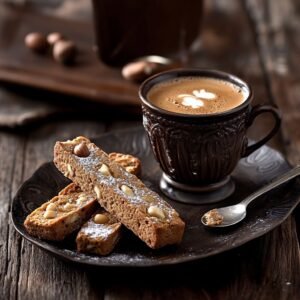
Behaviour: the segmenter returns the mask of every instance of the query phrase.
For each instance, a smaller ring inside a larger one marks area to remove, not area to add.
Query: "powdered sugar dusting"
[[[137,179],[135,175],[129,173],[122,167],[116,163],[114,163],[114,170],[117,171],[120,176],[119,177],[109,176],[102,174],[99,170],[102,164],[105,164],[110,167],[112,163],[106,155],[101,150],[99,153],[99,148],[91,143],[88,145],[90,153],[89,157],[80,157],[74,156],[74,159],[84,168],[86,172],[91,174],[96,177],[98,182],[100,183],[114,188],[114,192],[127,199],[127,201],[135,205],[147,206],[153,205],[157,206],[163,210],[167,219],[167,220],[171,220],[176,213],[174,209],[154,192],[148,189],[141,181]],[[133,196],[129,196],[124,193],[120,188],[122,185],[126,185],[133,190],[134,194]],[[154,202],[149,203],[144,201],[142,197],[146,195],[150,195]],[[160,220],[154,217],[149,216],[153,222],[159,222]],[[131,185],[130,182],[135,182],[136,184]]]
[[[80,232],[83,233],[91,238],[101,238],[106,239],[113,231],[111,225],[107,224],[97,224],[90,220],[81,228]]]

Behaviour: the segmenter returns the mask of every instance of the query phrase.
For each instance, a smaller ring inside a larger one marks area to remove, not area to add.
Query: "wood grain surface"
[[[0,299],[175,299],[285,299],[299,299],[300,291],[300,264],[299,241],[297,234],[299,226],[299,209],[280,226],[264,236],[236,249],[214,257],[179,267],[148,270],[112,270],[108,268],[86,269],[62,261],[46,253],[24,240],[14,231],[10,218],[11,201],[21,183],[25,180],[44,162],[51,160],[53,144],[57,139],[66,139],[80,134],[91,136],[118,129],[138,125],[141,121],[121,121],[117,118],[101,115],[101,109],[97,118],[63,119],[46,121],[16,130],[0,130]],[[272,146],[284,152],[292,164],[299,164],[300,142],[298,126],[300,115],[298,109],[300,105],[299,88],[299,25],[300,8],[297,0],[243,0],[224,1],[207,1],[203,30],[203,49],[194,59],[193,66],[222,69],[237,74],[250,83],[255,91],[257,103],[274,103],[283,111],[283,124],[281,133],[271,142]],[[256,123],[250,135],[257,138],[269,127],[271,121],[265,118]]]

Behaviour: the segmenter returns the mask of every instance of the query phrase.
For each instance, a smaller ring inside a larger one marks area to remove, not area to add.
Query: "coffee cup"
[[[195,204],[216,202],[228,197],[234,190],[234,182],[230,176],[240,159],[249,155],[270,140],[279,129],[281,121],[280,113],[277,108],[267,105],[260,105],[252,106],[253,94],[252,90],[248,84],[239,78],[231,74],[215,70],[187,69],[180,69],[166,72],[155,75],[143,82],[140,88],[139,95],[142,103],[143,119],[143,124],[148,136],[153,153],[163,172],[160,183],[161,190],[169,197],[178,201]],[[258,115],[269,113],[275,118],[274,126],[266,136],[253,144],[249,145],[247,131]]]

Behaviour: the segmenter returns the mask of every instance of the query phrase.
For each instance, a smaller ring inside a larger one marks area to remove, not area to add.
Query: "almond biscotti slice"
[[[117,221],[117,219],[103,209],[101,208],[83,225],[77,235],[76,241],[77,247],[77,251],[85,253],[91,253],[99,255],[107,255],[113,250],[119,239],[121,234],[121,223]]]
[[[123,224],[132,231],[150,247],[155,249],[167,245],[181,243],[185,225],[175,210],[157,194],[146,187],[136,176],[129,173],[122,167],[110,160],[107,154],[87,139],[83,137],[79,137],[71,141],[61,142],[57,142],[54,149],[54,163],[61,172],[75,183],[80,186],[82,190],[88,193],[93,193],[103,208],[114,216]],[[78,155],[77,149],[81,148],[84,155]]]
[[[82,223],[91,215],[98,206],[96,198],[94,196],[83,193],[79,187],[72,183],[65,188],[54,198],[38,208],[27,217],[24,224],[28,232],[32,235],[43,239],[52,240],[62,240],[69,234],[81,227]],[[129,171],[135,174],[139,172],[141,168],[141,163],[139,159],[131,155],[119,153],[112,153],[110,159],[116,161]],[[78,200],[84,196],[90,201],[81,204],[83,205],[79,205]],[[82,217],[81,221],[75,220],[75,215],[78,214]],[[79,155],[83,155],[80,148],[76,150]]]
[[[63,240],[66,236],[79,229],[84,223],[95,211],[99,206],[94,195],[84,192],[77,186],[73,182],[66,187],[56,196],[35,210],[29,215],[27,217],[24,223],[26,230],[32,235],[42,239],[57,241]]]

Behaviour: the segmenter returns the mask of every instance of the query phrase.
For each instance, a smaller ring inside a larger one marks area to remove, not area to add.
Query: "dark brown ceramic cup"
[[[210,196],[210,192],[214,193],[210,202],[216,202],[226,197],[234,191],[234,186],[230,179],[230,175],[241,158],[249,155],[267,142],[278,131],[281,121],[279,111],[274,107],[267,105],[252,106],[253,93],[249,85],[234,75],[214,70],[184,69],[175,70],[158,74],[148,79],[141,85],[139,94],[142,102],[143,118],[143,124],[149,138],[154,155],[163,172],[161,183],[162,190],[170,197],[176,200],[194,203],[199,195],[204,193],[206,198]],[[247,91],[247,98],[239,105],[225,112],[202,115],[189,115],[167,111],[156,106],[147,99],[147,94],[152,87],[159,83],[173,79],[187,77],[207,77],[222,80],[233,84]],[[266,113],[271,113],[275,120],[274,127],[266,136],[256,143],[249,145],[246,132],[257,116]],[[190,194],[194,200],[185,200]],[[223,193],[215,192],[223,187]]]

